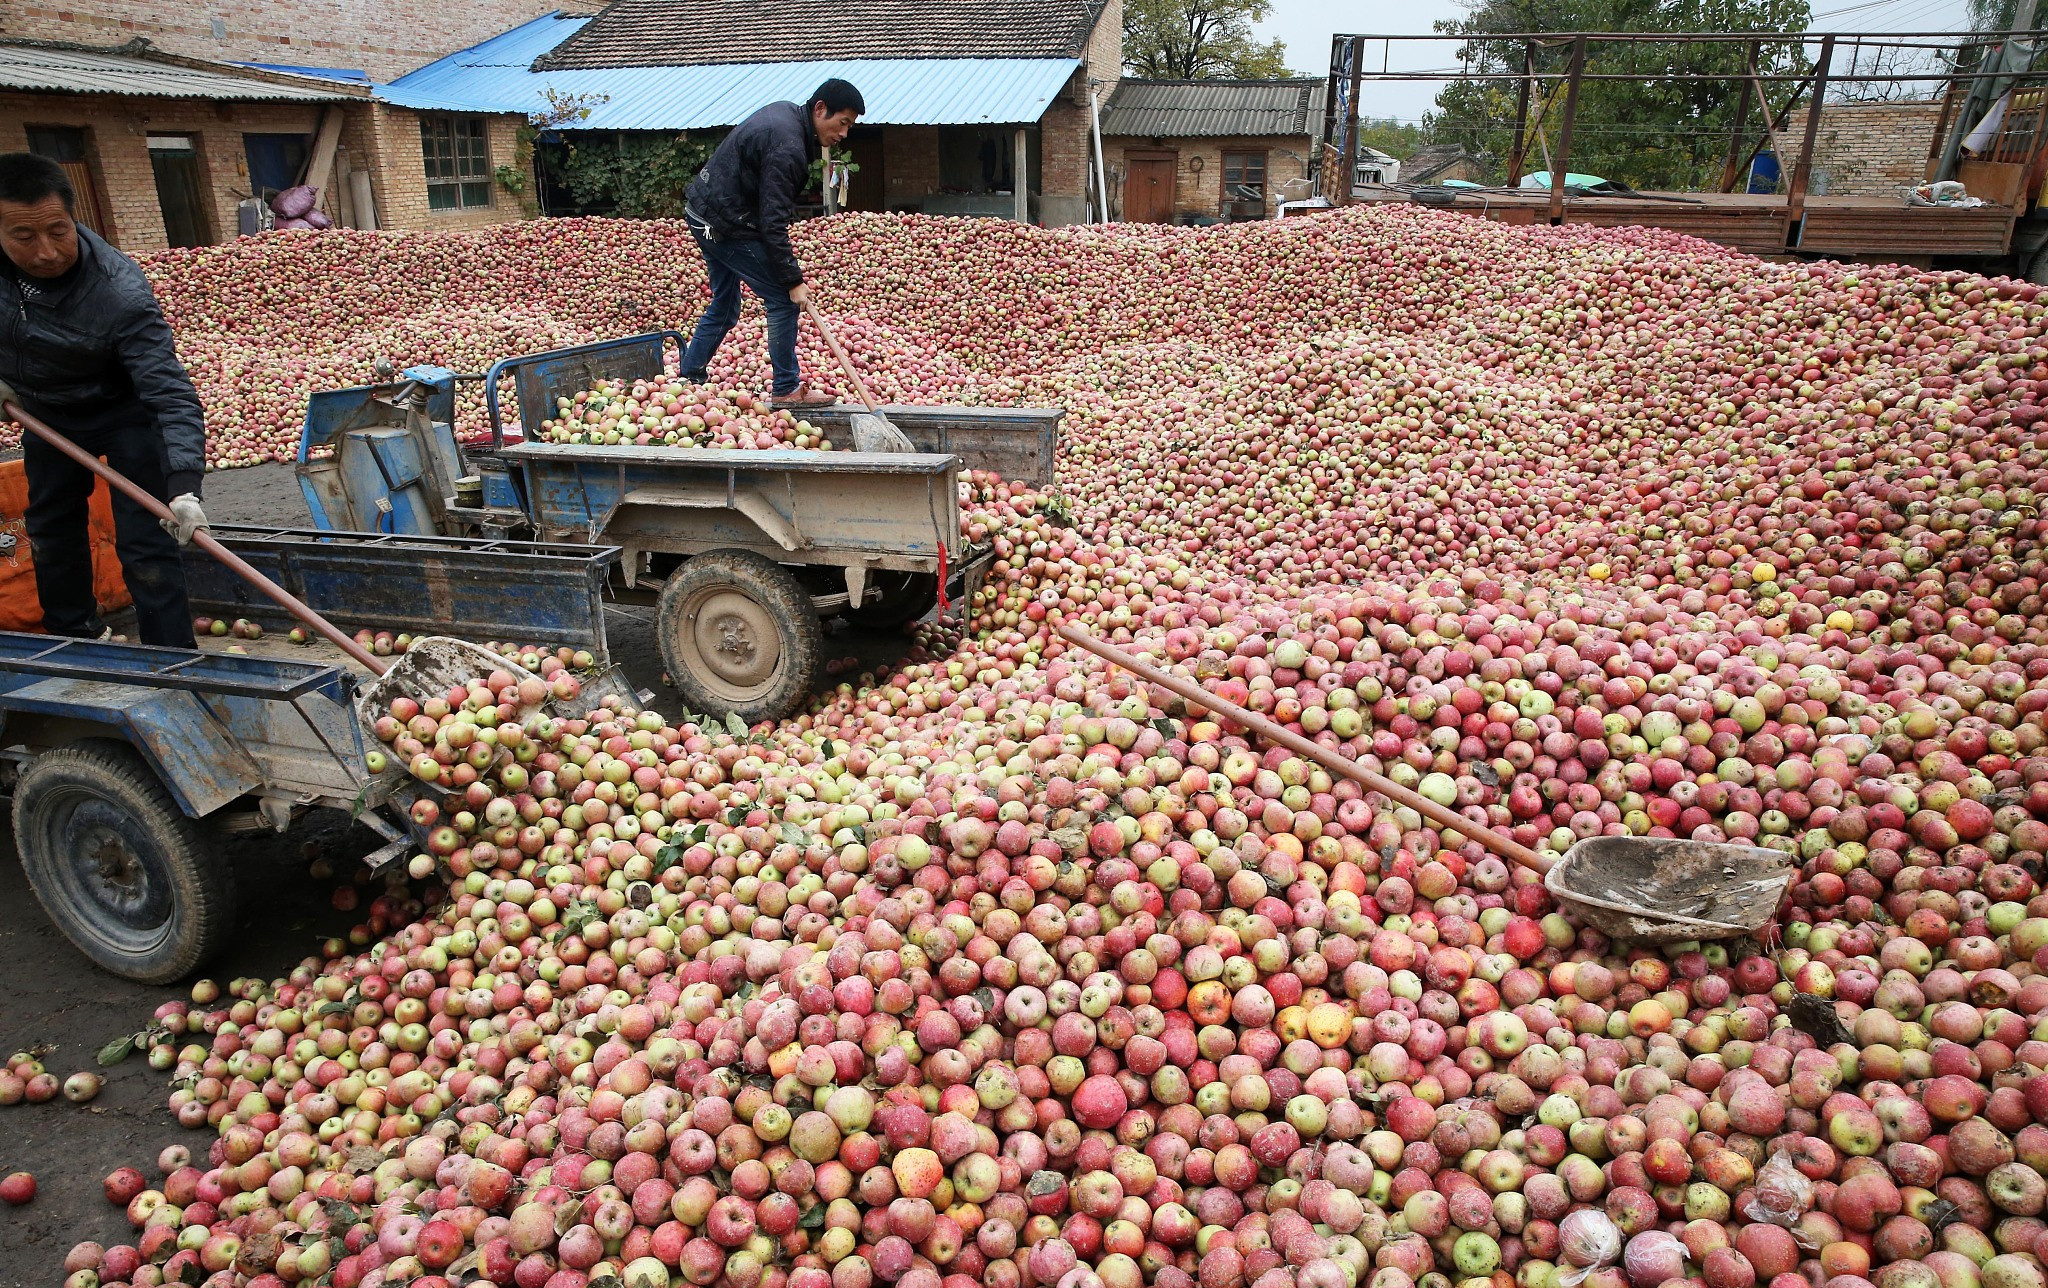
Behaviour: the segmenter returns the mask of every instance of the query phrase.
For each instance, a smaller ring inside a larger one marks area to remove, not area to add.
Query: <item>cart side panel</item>
[[[526,441],[538,440],[543,422],[553,416],[557,400],[588,389],[602,380],[630,381],[658,376],[664,373],[664,334],[656,333],[509,360],[499,365],[513,380],[519,404],[520,423]]]
[[[864,455],[806,452],[726,452],[667,449],[525,445],[505,453],[523,467],[537,525],[545,535],[613,542],[635,549],[691,554],[719,548],[750,548],[790,564],[854,564],[928,571],[962,550],[952,458],[932,455]]]
[[[992,472],[1005,479],[1046,487],[1054,484],[1059,430],[1065,413],[1061,408],[1026,408],[946,406],[886,406],[879,410],[900,428],[919,452],[958,456],[967,468]],[[805,412],[805,417],[842,441],[850,441],[852,413],[862,409],[842,405]]]
[[[214,529],[216,539],[342,627],[495,639],[589,649],[602,660],[606,652],[602,602],[605,583],[619,552],[614,548],[443,538],[380,537],[376,534],[328,533],[226,526]],[[220,617],[245,616],[265,624],[290,625],[273,603],[215,561],[195,551],[186,552],[185,568],[193,611]]]
[[[97,727],[127,742],[141,753],[187,815],[199,819],[264,786],[263,769],[210,707],[195,692],[89,680],[13,674],[0,679],[0,710],[6,716],[0,739],[7,746],[38,746],[44,730]]]
[[[351,708],[317,694],[306,694],[291,703],[240,696],[205,696],[202,700],[259,770],[267,794],[298,801],[353,802],[369,779],[360,728]]]

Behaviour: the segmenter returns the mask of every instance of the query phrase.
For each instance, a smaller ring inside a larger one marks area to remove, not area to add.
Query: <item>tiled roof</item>
[[[1229,80],[1164,81],[1123,79],[1103,109],[1102,130],[1107,137],[1300,136],[1315,133],[1320,126],[1324,80],[1303,78],[1259,81]]]
[[[577,34],[535,62],[535,71],[603,68],[888,59],[1039,59],[1079,57],[1102,9],[1104,0],[858,0],[689,0],[613,0]]]

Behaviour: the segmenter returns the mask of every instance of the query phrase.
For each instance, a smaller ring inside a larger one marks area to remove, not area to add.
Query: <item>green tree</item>
[[[1252,26],[1266,17],[1270,9],[1269,0],[1126,0],[1123,29],[1125,68],[1133,76],[1150,79],[1272,79],[1289,76],[1282,40],[1259,41]]]
[[[1363,144],[1398,159],[1404,159],[1429,142],[1421,125],[1385,118],[1385,119],[1361,119],[1360,139]]]
[[[1717,188],[1740,101],[1746,50],[1739,44],[1642,43],[1589,45],[1586,70],[1631,75],[1626,81],[1583,81],[1567,168],[1648,189]],[[1436,24],[1446,34],[1471,37],[1500,33],[1611,31],[1637,33],[1801,32],[1811,21],[1807,0],[1467,0],[1467,17]],[[1516,88],[1512,82],[1453,81],[1440,93],[1424,127],[1432,142],[1451,143],[1493,158],[1503,170],[1515,146]],[[1545,168],[1544,149],[1558,146],[1570,41],[1539,42],[1534,59],[1538,72],[1554,75],[1532,90],[1523,173]],[[1525,53],[1521,42],[1470,40],[1462,48],[1462,64],[1473,71],[1521,72]],[[1802,73],[1809,65],[1797,43],[1760,41],[1757,67],[1764,73]],[[1743,125],[1752,141],[1761,131],[1761,116],[1753,97]],[[1793,87],[1767,83],[1772,109],[1782,108]],[[1686,82],[1669,78],[1676,73],[1703,74],[1713,79]]]

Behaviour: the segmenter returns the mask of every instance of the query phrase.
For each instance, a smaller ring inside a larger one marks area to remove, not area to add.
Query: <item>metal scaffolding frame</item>
[[[1360,145],[1360,93],[1366,81],[1513,84],[1516,88],[1516,127],[1508,164],[1507,186],[1519,184],[1532,135],[1530,113],[1534,98],[1537,131],[1549,175],[1549,221],[1562,222],[1566,178],[1581,86],[1590,82],[1737,83],[1738,107],[1719,187],[1728,193],[1767,143],[1783,161],[1780,133],[1802,100],[1810,107],[1785,194],[1789,216],[1796,226],[1807,200],[1820,115],[1839,54],[1850,55],[1850,80],[1944,85],[1943,112],[1930,159],[1930,177],[1948,132],[1968,130],[1970,122],[1952,119],[1960,90],[1978,81],[2041,82],[2042,72],[2015,73],[1982,54],[2011,40],[2040,51],[2047,28],[1991,32],[1818,33],[1814,32],[1663,33],[1566,32],[1404,35],[1333,35],[1322,132],[1315,160],[1317,194],[1333,205],[1350,204]],[[1588,65],[1592,54],[1605,46],[1730,46],[1744,55],[1741,73],[1604,71]],[[1396,70],[1391,67],[1393,46],[1426,43],[1458,45],[1462,68]],[[1864,52],[1920,53],[1949,56],[1947,69],[1858,75]],[[1789,47],[1813,54],[1809,70],[1764,70],[1758,62],[1765,48]],[[1554,152],[1539,131],[1560,93],[1564,101]],[[1566,53],[1563,68],[1539,68],[1542,52]],[[1519,70],[1472,70],[1471,63],[1488,61],[1520,65]],[[1380,69],[1366,70],[1368,47],[1380,44]],[[1772,106],[1770,88],[1790,85],[1784,104]],[[1762,118],[1762,130],[1752,135],[1751,108]],[[1969,70],[1963,68],[1965,50],[1979,54]]]

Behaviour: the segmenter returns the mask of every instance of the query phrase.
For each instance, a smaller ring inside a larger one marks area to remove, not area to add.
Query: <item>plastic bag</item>
[[[1910,205],[1956,208],[1980,206],[1986,204],[1982,199],[1969,196],[1963,183],[1952,180],[1921,184],[1910,191],[1907,200]]]
[[[310,186],[300,185],[280,191],[271,203],[274,213],[286,218],[302,218],[317,205],[318,190]]]
[[[1560,1260],[1565,1263],[1557,1276],[1557,1282],[1565,1288],[1577,1288],[1592,1270],[1615,1262],[1623,1252],[1623,1239],[1619,1228],[1602,1210],[1588,1208],[1570,1212],[1559,1224]]]
[[[1789,1152],[1781,1149],[1773,1154],[1756,1176],[1751,1200],[1744,1211],[1751,1220],[1773,1224],[1792,1230],[1814,1204],[1814,1184],[1795,1165]]]
[[[1670,1279],[1683,1278],[1688,1254],[1684,1244],[1675,1236],[1665,1230],[1653,1229],[1640,1232],[1628,1240],[1623,1256],[1623,1266],[1634,1288],[1656,1288]]]

